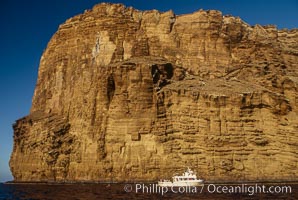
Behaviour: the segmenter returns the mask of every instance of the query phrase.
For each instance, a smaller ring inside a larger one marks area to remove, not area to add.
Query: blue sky
[[[30,109],[32,96],[37,78],[38,66],[41,55],[51,37],[55,32],[60,24],[69,18],[77,14],[81,13],[86,9],[90,9],[94,5],[104,1],[95,0],[2,0],[0,8],[1,29],[0,34],[0,141],[0,182],[12,180],[8,165],[9,158],[12,150],[13,142],[13,136],[12,125],[16,119],[20,118],[28,114]],[[298,0],[284,0],[280,1],[264,0],[185,0],[122,0],[114,1],[108,1],[111,2],[122,3],[128,6],[132,6],[140,10],[155,9],[164,11],[172,9],[176,14],[188,13],[201,9],[214,9],[222,11],[223,13],[238,16],[251,25],[259,24],[263,25],[270,24],[275,24],[280,28],[298,28]]]

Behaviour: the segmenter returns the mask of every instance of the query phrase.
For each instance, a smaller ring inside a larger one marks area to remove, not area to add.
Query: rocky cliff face
[[[16,181],[84,181],[88,180],[103,181],[155,180],[161,178],[168,178],[175,172],[181,172],[188,166],[195,170],[206,180],[222,180],[226,181],[247,180],[297,180],[298,176],[298,45],[298,30],[278,30],[273,26],[250,26],[238,18],[223,15],[218,11],[198,11],[191,14],[177,16],[171,11],[163,13],[155,10],[149,11],[140,11],[117,4],[99,4],[82,14],[71,18],[61,25],[50,41],[41,58],[37,82],[30,114],[14,123],[14,146],[10,162],[11,170]]]

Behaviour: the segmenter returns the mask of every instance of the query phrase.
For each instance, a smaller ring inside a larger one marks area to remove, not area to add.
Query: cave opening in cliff
[[[112,75],[111,74],[108,78],[107,83],[107,95],[109,104],[111,102],[114,95],[115,89],[115,83],[114,79]]]
[[[164,70],[165,70],[167,79],[171,79],[173,76],[173,70],[174,72],[172,64],[168,63],[166,65],[165,63]]]
[[[169,63],[167,63],[167,64],[159,66],[157,65],[153,65],[151,69],[151,74],[153,79],[153,83],[156,87],[158,89],[166,85],[170,82],[169,79],[171,79],[173,77],[174,71],[173,66]]]

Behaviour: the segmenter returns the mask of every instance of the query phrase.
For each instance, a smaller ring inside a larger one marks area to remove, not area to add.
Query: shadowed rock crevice
[[[108,102],[110,103],[112,101],[115,91],[116,87],[115,89],[115,82],[113,76],[114,75],[109,75],[107,82],[107,92]]]

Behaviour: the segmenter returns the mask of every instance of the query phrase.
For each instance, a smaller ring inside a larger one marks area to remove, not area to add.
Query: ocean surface
[[[22,199],[31,200],[53,200],[65,200],[69,199],[76,200],[86,199],[90,200],[119,199],[183,199],[209,199],[213,200],[238,199],[270,199],[274,200],[279,199],[289,199],[298,200],[298,183],[267,183],[263,185],[258,182],[258,185],[252,184],[238,184],[228,185],[206,184],[202,187],[176,188],[161,188],[154,184],[144,183],[145,184],[140,183],[138,184],[0,184],[0,200],[24,200]],[[272,190],[268,191],[270,186]],[[285,186],[288,188],[286,192]],[[288,190],[290,186],[291,191]]]

